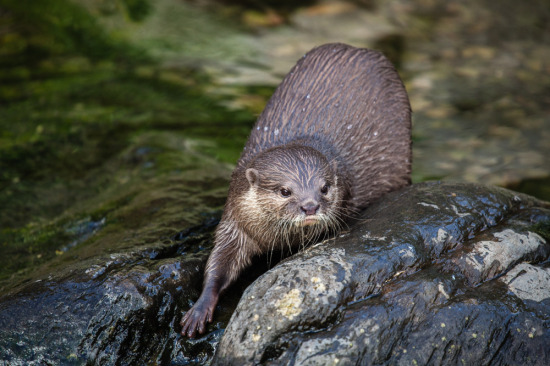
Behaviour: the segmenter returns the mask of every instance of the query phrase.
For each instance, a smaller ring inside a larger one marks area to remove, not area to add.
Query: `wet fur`
[[[393,65],[381,54],[372,50],[360,49],[341,44],[328,44],[314,49],[299,60],[274,93],[253,129],[232,176],[225,210],[215,236],[215,246],[207,262],[203,292],[199,299],[182,320],[182,333],[192,337],[198,332],[203,334],[206,321],[210,321],[220,293],[233,282],[254,256],[287,248],[291,251],[315,241],[325,234],[336,232],[344,226],[347,219],[384,194],[410,184],[411,160],[411,110],[405,89]],[[317,225],[303,226],[304,215],[300,215],[299,195],[317,197],[320,205]],[[293,201],[278,194],[283,182],[290,182],[297,191]],[[331,187],[326,195],[317,193],[324,182]]]

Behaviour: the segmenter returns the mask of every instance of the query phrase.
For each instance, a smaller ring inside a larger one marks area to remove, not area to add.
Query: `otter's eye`
[[[329,184],[325,184],[321,189],[322,190],[320,190],[322,194],[326,195],[327,194],[330,187],[330,185]]]
[[[289,190],[285,188],[281,188],[280,190],[280,194],[284,197],[288,197],[291,196],[292,192]]]

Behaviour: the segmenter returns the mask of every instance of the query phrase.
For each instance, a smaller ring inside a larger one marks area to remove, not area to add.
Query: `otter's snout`
[[[300,207],[303,212],[307,215],[315,215],[320,206],[319,203],[311,201],[310,201],[308,202],[307,202]]]

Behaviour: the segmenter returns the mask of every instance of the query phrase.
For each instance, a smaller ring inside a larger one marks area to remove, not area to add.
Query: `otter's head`
[[[251,162],[246,170],[246,178],[249,185],[245,200],[253,201],[253,211],[261,213],[262,217],[257,218],[269,225],[280,228],[290,232],[310,233],[314,236],[319,236],[321,232],[339,228],[343,222],[344,206],[344,191],[339,185],[335,164],[331,164],[320,152],[310,147],[298,145],[286,145],[269,149],[261,153]]]

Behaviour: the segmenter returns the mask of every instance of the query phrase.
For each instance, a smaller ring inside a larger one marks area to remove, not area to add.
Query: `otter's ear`
[[[256,169],[250,168],[246,170],[246,177],[251,187],[253,186],[257,186],[259,182],[259,173]]]

